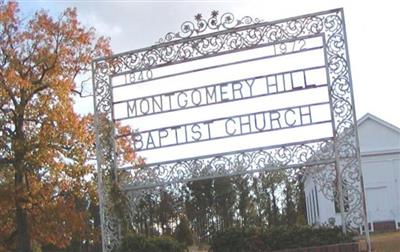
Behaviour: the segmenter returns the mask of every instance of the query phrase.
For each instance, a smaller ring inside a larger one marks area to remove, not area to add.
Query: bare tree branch
[[[14,160],[13,159],[5,158],[0,158],[0,165],[4,165],[13,164]]]

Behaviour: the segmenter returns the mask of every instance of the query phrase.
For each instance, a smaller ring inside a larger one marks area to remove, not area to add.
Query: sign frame
[[[182,24],[181,31],[168,33],[153,46],[148,47],[94,60],[92,64],[98,179],[103,251],[110,251],[118,246],[121,236],[118,219],[113,212],[111,193],[113,183],[118,182],[128,195],[130,209],[134,209],[137,199],[148,190],[174,183],[182,183],[196,180],[299,167],[316,167],[320,169],[333,169],[333,172],[327,172],[320,182],[324,191],[333,191],[340,205],[343,232],[349,229],[357,229],[364,226],[368,243],[369,239],[366,210],[354,100],[343,8],[325,11],[269,22],[265,22],[247,16],[238,20],[230,13],[220,14],[214,10],[209,19],[205,19],[199,14],[195,16],[195,21],[187,21]],[[333,130],[332,137],[270,146],[266,146],[245,150],[220,153],[153,164],[149,166],[139,165],[117,170],[117,158],[115,138],[115,117],[112,80],[113,76],[129,73],[146,73],[148,78],[152,69],[231,53],[240,52],[266,45],[284,45],[289,41],[295,41],[312,36],[322,36],[323,40]],[[216,46],[215,41],[221,41],[221,45]],[[205,174],[202,167],[208,167]],[[344,197],[344,193],[353,197]]]

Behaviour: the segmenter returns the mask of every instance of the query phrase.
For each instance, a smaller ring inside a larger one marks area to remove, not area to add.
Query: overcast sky
[[[397,1],[389,0],[344,1],[338,0],[268,0],[252,1],[248,0],[240,1],[169,1],[165,0],[151,1],[118,0],[114,1],[97,0],[63,1],[58,0],[46,1],[29,0],[19,1],[24,16],[30,16],[37,10],[42,8],[50,11],[55,16],[67,7],[77,7],[79,18],[84,25],[96,27],[98,34],[110,37],[113,51],[117,53],[152,45],[167,32],[179,30],[182,23],[187,20],[192,21],[197,13],[202,13],[207,18],[212,10],[217,10],[221,13],[231,12],[238,18],[245,16],[257,17],[264,21],[268,21],[336,8],[343,7],[345,12],[351,66],[355,95],[357,117],[359,118],[367,112],[371,113],[395,125],[400,128],[400,86],[399,77],[400,39]],[[83,108],[91,108],[93,103],[90,98],[80,102]]]

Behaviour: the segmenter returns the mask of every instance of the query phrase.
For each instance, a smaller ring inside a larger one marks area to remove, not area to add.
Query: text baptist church
[[[136,151],[155,149],[175,145],[214,140],[231,137],[257,133],[297,127],[313,124],[311,111],[311,107],[320,104],[314,104],[310,105],[300,106],[276,110],[246,114],[238,116],[223,118],[218,118],[211,121],[191,123],[165,128],[155,129],[147,131],[133,132],[134,146]]]

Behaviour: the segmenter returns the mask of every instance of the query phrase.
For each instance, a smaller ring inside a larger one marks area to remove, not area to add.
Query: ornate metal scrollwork
[[[185,21],[181,26],[181,31],[177,32],[171,32],[167,33],[164,37],[159,39],[158,43],[163,43],[184,38],[188,38],[203,33],[230,29],[235,28],[246,25],[249,25],[262,22],[261,20],[256,18],[254,19],[251,17],[247,16],[240,19],[236,19],[232,13],[225,13],[220,16],[218,11],[214,10],[211,14],[210,18],[205,19],[201,13],[194,15],[195,21]]]
[[[121,171],[120,180],[127,190],[136,190],[145,188],[150,186],[153,187],[175,183],[181,183],[206,177],[212,177],[229,176],[261,171],[273,170],[282,168],[299,167],[320,162],[332,163],[335,158],[333,148],[324,148],[324,146],[332,146],[332,139],[327,139],[320,141],[282,146],[274,148],[269,148],[252,151],[203,158],[199,158],[180,161],[151,166],[147,166],[146,169],[136,169],[132,168]]]

